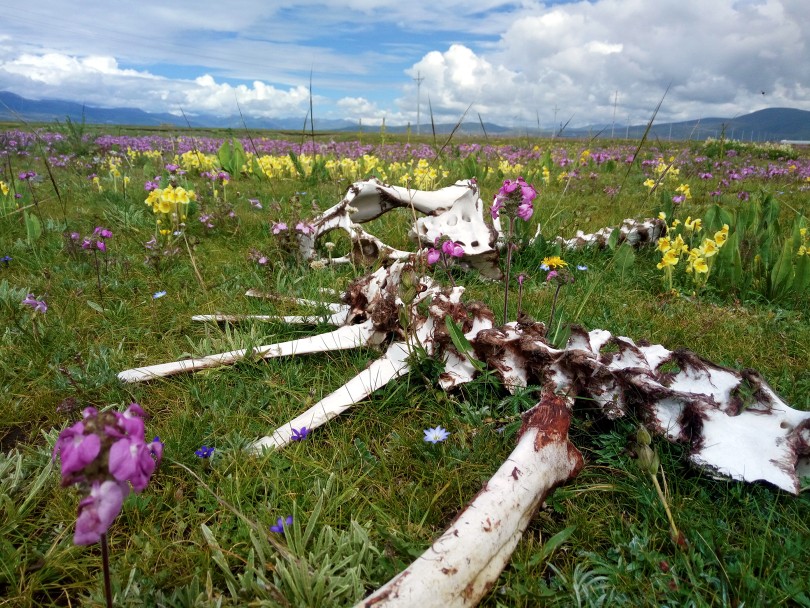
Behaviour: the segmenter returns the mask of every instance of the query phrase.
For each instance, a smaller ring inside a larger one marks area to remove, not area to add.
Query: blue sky
[[[245,115],[303,118],[308,112],[310,77],[316,118],[344,118],[370,124],[415,124],[419,96],[422,122],[428,121],[428,103],[437,122],[454,122],[469,108],[472,118],[512,126],[549,126],[570,120],[570,125],[645,123],[670,85],[658,118],[663,121],[716,116],[731,117],[767,107],[791,107],[810,110],[810,15],[805,0],[597,0],[586,2],[503,2],[496,0],[299,0],[295,2],[215,1],[125,0],[0,0],[0,88],[34,99],[61,98],[101,107],[130,106],[154,112],[235,115],[238,103]],[[413,78],[424,77],[419,91]]]

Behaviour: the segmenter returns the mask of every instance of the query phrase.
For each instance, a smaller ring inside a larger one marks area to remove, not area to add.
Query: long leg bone
[[[375,343],[376,335],[371,323],[341,327],[334,331],[310,337],[274,344],[261,346],[250,349],[241,349],[194,359],[183,360],[126,370],[119,373],[118,377],[121,381],[129,383],[141,382],[185,372],[191,372],[234,364],[249,355],[266,359],[312,353],[351,349]]]
[[[519,439],[515,449],[478,494],[440,538],[407,568],[358,604],[356,608],[397,608],[441,606],[447,608],[475,606],[490,588],[505,566],[537,508],[556,486],[576,476],[583,464],[581,455],[568,439],[571,401],[546,392],[535,407],[525,413]]]

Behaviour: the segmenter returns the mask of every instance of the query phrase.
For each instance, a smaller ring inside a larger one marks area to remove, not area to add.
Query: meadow
[[[441,534],[514,447],[520,414],[534,403],[530,390],[512,395],[489,373],[448,394],[436,385],[441,363],[422,357],[408,375],[378,391],[348,412],[283,449],[254,456],[243,449],[339,387],[380,354],[373,348],[258,361],[248,357],[234,366],[129,385],[116,377],[121,370],[287,340],[328,329],[260,322],[225,325],[192,322],[191,315],[220,313],[276,315],[313,313],[289,300],[246,298],[249,289],[316,300],[376,267],[303,263],[294,244],[295,226],[340,201],[351,183],[374,175],[385,182],[429,190],[476,177],[486,209],[505,180],[521,176],[538,191],[532,216],[517,227],[519,246],[512,255],[509,320],[516,318],[519,274],[522,311],[549,324],[549,341],[564,345],[569,323],[693,352],[723,366],[757,370],[793,408],[810,411],[810,150],[780,145],[714,139],[706,142],[502,139],[364,134],[134,131],[69,124],[0,129],[0,606],[104,606],[101,546],[74,544],[79,491],[60,485],[60,462],[51,455],[60,432],[79,421],[85,408],[121,412],[135,401],[146,413],[146,437],[160,437],[162,461],[141,493],[130,493],[107,533],[115,606],[351,606],[405,567]],[[810,479],[796,496],[769,486],[719,479],[687,463],[684,447],[653,436],[665,500],[640,468],[634,448],[638,420],[607,420],[589,403],[576,404],[570,435],[586,461],[578,477],[556,490],[534,516],[514,555],[481,606],[810,606]],[[618,225],[623,219],[661,218],[669,225],[669,244],[561,249],[553,238]],[[456,282],[499,314],[505,285],[456,268],[423,265],[441,283]],[[401,209],[368,223],[367,229],[394,247],[416,250],[407,237],[411,214]],[[556,255],[565,260],[574,280],[556,291],[540,264]],[[348,239],[335,234],[333,246],[317,245],[325,258],[348,252]],[[686,541],[672,542],[667,508]],[[438,427],[450,434],[427,442],[424,431]],[[668,253],[679,236],[685,250]]]

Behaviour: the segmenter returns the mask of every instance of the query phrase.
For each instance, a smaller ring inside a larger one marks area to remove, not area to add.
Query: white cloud
[[[658,119],[663,120],[742,114],[771,105],[810,109],[810,45],[805,41],[810,22],[805,0],[593,0],[587,1],[425,0],[302,0],[297,3],[197,0],[192,7],[155,0],[112,6],[103,0],[58,0],[43,0],[26,7],[6,5],[0,27],[0,88],[33,98],[58,97],[100,106],[136,106],[151,111],[178,111],[235,114],[237,99],[243,112],[264,116],[303,116],[308,110],[311,72],[316,116],[413,123],[416,119],[417,75],[421,75],[421,120],[429,120],[429,103],[436,121],[455,121],[469,108],[469,118],[518,125],[571,121],[572,126],[611,120],[617,95],[617,121],[645,122],[670,85]]]

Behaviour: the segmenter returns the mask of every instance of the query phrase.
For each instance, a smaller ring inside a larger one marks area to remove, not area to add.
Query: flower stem
[[[546,336],[548,336],[551,329],[556,307],[558,296],[562,285],[558,283],[556,287],[555,293],[552,302],[548,325],[546,329]]]
[[[102,567],[103,569],[105,597],[108,608],[113,608],[113,604],[109,563],[108,541],[106,533],[102,533],[100,541],[102,553]]]
[[[510,274],[512,251],[512,238],[514,226],[514,218],[509,216],[509,227],[506,241],[507,253],[505,268],[504,306],[503,311],[503,323],[506,324],[508,320],[508,302],[509,290]]]

